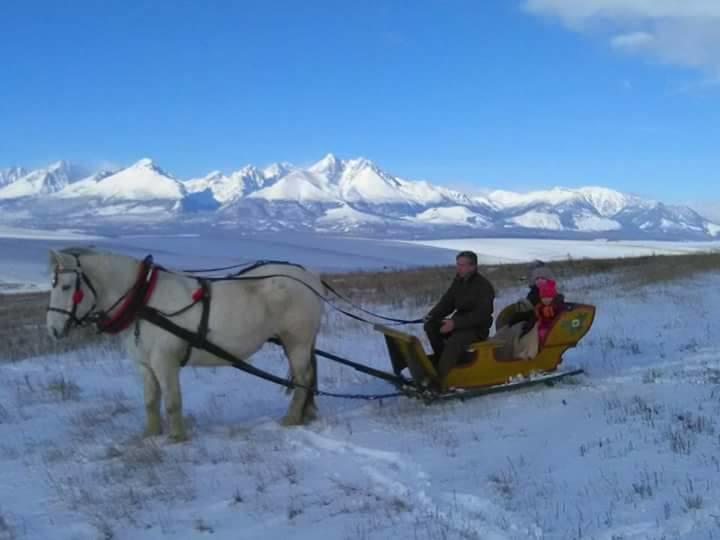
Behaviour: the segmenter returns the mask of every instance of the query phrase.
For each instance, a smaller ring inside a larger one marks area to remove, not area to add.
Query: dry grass
[[[720,271],[720,253],[710,253],[675,255],[660,255],[629,258],[599,259],[569,259],[547,263],[559,280],[564,281],[579,277],[602,274],[615,274],[620,282],[630,286],[639,286],[685,278],[704,272]],[[401,305],[411,300],[416,305],[424,305],[436,301],[446,289],[455,272],[454,266],[448,265],[398,271],[378,272],[358,272],[339,274],[329,274],[322,276],[342,294],[357,302],[387,303]],[[528,264],[485,265],[480,267],[480,272],[492,282],[498,294],[504,289],[525,285]]]
[[[121,448],[113,446],[109,448],[104,460],[96,467],[90,468],[69,463],[64,467],[47,468],[47,484],[60,499],[72,510],[83,514],[95,525],[105,538],[112,533],[111,522],[147,527],[149,523],[142,522],[141,509],[147,507],[150,502],[159,502],[163,504],[183,504],[195,499],[195,486],[185,465],[168,451],[151,440],[130,441]]]
[[[454,274],[454,267],[450,265],[381,272],[363,271],[322,275],[339,293],[360,304],[380,304],[409,307],[426,306],[436,301],[446,289]],[[75,349],[101,339],[92,329],[76,330],[65,340],[54,342],[47,335],[45,324],[45,309],[48,303],[48,293],[26,293],[22,294],[0,294],[0,359],[13,361],[49,353],[59,353]],[[695,274],[720,270],[720,252],[670,256],[664,255],[614,259],[569,259],[548,264],[560,280],[592,275],[615,275],[618,281],[628,287],[633,287],[691,277]],[[499,295],[503,289],[523,286],[527,272],[527,264],[482,265],[481,271],[494,285]]]
[[[49,293],[24,293],[20,294],[0,294],[0,360],[13,361],[45,354],[61,353],[98,340],[99,336],[90,329],[84,329],[73,332],[67,339],[55,342],[48,336],[45,321],[46,309],[49,299]]]

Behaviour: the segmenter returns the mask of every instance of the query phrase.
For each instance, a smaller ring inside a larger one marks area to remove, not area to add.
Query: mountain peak
[[[49,164],[46,168],[35,170],[20,176],[10,173],[6,175],[0,174],[0,199],[18,199],[53,194],[63,189],[67,186],[87,176],[88,172],[82,167],[61,160]]]
[[[142,158],[127,168],[127,170],[146,171],[153,172],[165,177],[176,180],[174,176],[166,171],[160,167],[150,158]]]
[[[308,168],[308,171],[313,174],[325,176],[330,180],[336,179],[342,171],[343,167],[343,162],[337,158],[334,154],[330,153]]]
[[[4,169],[0,169],[0,187],[8,184],[12,183],[17,180],[28,174],[28,171],[22,167],[14,166]]]
[[[255,165],[249,164],[240,168],[236,173],[237,174],[248,175],[263,175]]]
[[[601,216],[608,217],[616,214],[629,205],[653,206],[655,201],[645,200],[607,188],[598,186],[588,186],[577,189],[577,192],[583,195],[586,200],[592,204]]]
[[[364,157],[360,157],[351,159],[346,162],[346,168],[355,172],[356,173],[364,169],[369,169],[379,174],[385,174],[374,162]]]
[[[65,160],[59,160],[49,164],[46,169],[46,170],[50,171],[54,171],[67,168],[70,164]]]
[[[278,163],[273,163],[267,166],[261,171],[266,180],[271,180],[276,179],[286,174],[295,168],[291,163],[285,162],[280,162]]]
[[[151,158],[142,158],[133,164],[131,167],[136,168],[153,168],[156,166]]]
[[[321,160],[316,163],[316,165],[326,164],[330,165],[335,164],[340,161],[333,153],[327,153]]]
[[[76,163],[65,160],[59,160],[49,164],[46,168],[40,170],[46,174],[63,177],[68,184],[86,177],[90,175],[90,171],[83,166]]]

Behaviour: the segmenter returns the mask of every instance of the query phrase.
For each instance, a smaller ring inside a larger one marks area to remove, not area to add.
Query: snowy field
[[[563,367],[585,367],[586,374],[553,387],[540,387],[455,403],[427,405],[404,397],[373,401],[319,398],[320,419],[305,427],[283,428],[278,425],[289,399],[278,387],[227,368],[186,368],[182,373],[184,405],[192,439],[184,444],[169,444],[163,437],[140,439],[144,416],[141,379],[127,357],[110,342],[71,353],[0,365],[0,539],[156,540],[170,538],[360,540],[395,538],[427,540],[582,539],[615,540],[720,539],[720,317],[720,275],[719,271],[673,282],[639,287],[619,282],[617,275],[589,276],[561,284],[569,300],[593,303],[599,308],[593,328],[577,348],[566,353]],[[317,347],[387,370],[389,363],[382,338],[368,327],[328,311]],[[320,360],[320,389],[338,392],[369,393],[393,391],[386,383]],[[285,376],[286,366],[276,348],[270,346],[255,357],[255,364]],[[411,318],[428,309],[408,299],[405,307],[367,306],[386,314]],[[521,288],[503,291],[496,304],[498,309],[526,292]],[[441,250],[446,263],[454,253]]]
[[[46,290],[49,284],[47,267],[48,249],[71,246],[92,246],[141,258],[151,253],[158,264],[171,268],[209,268],[265,260],[285,260],[301,264],[313,270],[327,272],[396,269],[411,267],[453,264],[456,252],[467,248],[476,251],[484,264],[530,261],[537,258],[544,259],[629,257],[656,254],[674,254],[702,251],[720,250],[720,242],[621,242],[524,239],[457,239],[418,241],[403,241],[303,233],[262,233],[245,235],[223,231],[196,234],[93,237],[69,231],[40,231],[0,228],[0,291]]]
[[[588,241],[537,239],[470,238],[462,239],[427,240],[408,242],[417,245],[434,247],[458,251],[466,249],[476,251],[483,262],[487,264],[514,263],[537,259],[549,261],[573,258],[615,258],[660,255],[671,255],[720,250],[720,242],[674,242],[652,241],[610,241],[600,240]]]

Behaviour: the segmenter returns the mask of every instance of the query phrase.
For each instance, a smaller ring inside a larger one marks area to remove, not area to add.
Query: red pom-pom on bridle
[[[73,304],[77,305],[81,303],[84,297],[84,295],[83,290],[79,288],[75,290],[73,294],[72,299]]]
[[[198,288],[192,293],[191,297],[194,302],[197,302],[202,299],[203,295],[203,290],[202,288]]]

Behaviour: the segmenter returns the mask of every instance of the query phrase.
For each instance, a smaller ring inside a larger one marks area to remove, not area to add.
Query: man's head
[[[457,273],[461,278],[465,278],[477,272],[477,255],[471,251],[461,251],[456,257],[456,267]]]

